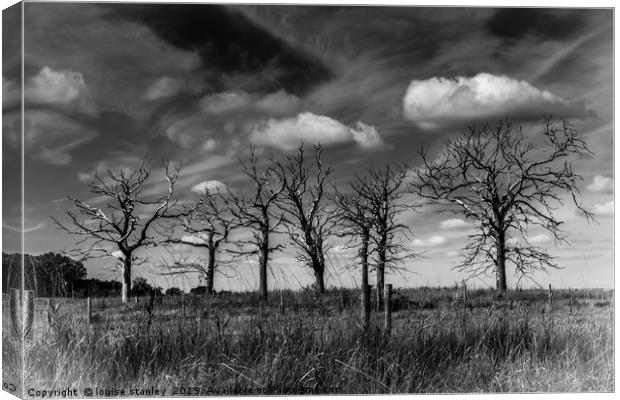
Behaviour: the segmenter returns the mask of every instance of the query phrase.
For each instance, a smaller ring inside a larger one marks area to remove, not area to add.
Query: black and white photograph
[[[615,393],[614,332],[614,7],[425,6],[410,4],[272,4],[24,1],[4,8],[2,21],[2,390],[18,398],[141,398],[225,396],[534,393]]]

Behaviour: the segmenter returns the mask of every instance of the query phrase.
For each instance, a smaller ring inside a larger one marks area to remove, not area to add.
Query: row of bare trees
[[[214,275],[223,254],[233,257],[257,257],[260,298],[267,299],[269,260],[285,247],[276,238],[285,233],[297,251],[297,259],[313,272],[318,292],[325,292],[326,253],[333,236],[348,237],[347,247],[357,248],[365,308],[370,306],[369,271],[376,271],[376,306],[382,307],[382,290],[387,270],[416,255],[409,247],[410,231],[402,217],[405,211],[424,205],[434,205],[438,211],[462,215],[475,229],[464,249],[464,261],[457,268],[476,274],[496,272],[498,292],[506,291],[506,263],[510,261],[521,275],[557,266],[547,252],[529,243],[527,239],[528,227],[534,225],[551,233],[556,240],[563,240],[559,221],[553,215],[554,205],[561,204],[563,191],[588,218],[593,217],[578,201],[580,176],[574,172],[569,157],[590,153],[584,142],[569,123],[555,124],[545,118],[537,135],[529,135],[504,120],[496,126],[474,127],[448,142],[442,153],[431,161],[422,150],[422,165],[413,170],[402,164],[369,169],[366,174],[353,176],[347,188],[335,188],[330,183],[333,167],[324,163],[322,146],[315,146],[309,158],[302,144],[293,155],[261,163],[253,147],[248,159],[241,161],[241,169],[252,185],[238,192],[230,188],[207,191],[192,204],[181,204],[174,197],[174,188],[180,169],[164,163],[165,193],[149,200],[143,193],[152,172],[143,165],[131,173],[106,171],[103,175],[96,175],[89,190],[96,197],[88,202],[73,199],[75,211],[67,210],[68,222],[55,221],[61,229],[80,238],[71,254],[83,260],[94,257],[116,257],[121,264],[123,280],[122,299],[126,302],[130,292],[132,266],[139,250],[158,245],[181,244],[204,248],[208,254],[206,264],[183,258],[173,261],[170,274],[198,272],[205,278],[208,293],[213,292]],[[231,240],[236,230],[245,234],[243,238]]]

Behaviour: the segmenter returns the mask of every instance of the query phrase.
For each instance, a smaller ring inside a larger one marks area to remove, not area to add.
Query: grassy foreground
[[[182,317],[180,310],[145,304],[112,308],[101,313],[91,326],[87,327],[82,316],[69,311],[57,317],[45,335],[26,348],[25,389],[50,390],[71,387],[82,397],[84,388],[100,388],[101,396],[114,395],[114,390],[157,388],[167,396],[222,394],[364,393],[542,392],[613,391],[613,295],[609,293],[594,298],[582,291],[572,301],[560,293],[549,313],[544,291],[513,292],[500,301],[484,290],[473,292],[467,302],[453,301],[449,291],[428,289],[404,291],[402,298],[396,298],[392,333],[388,338],[382,330],[382,313],[375,314],[372,329],[365,333],[359,327],[357,292],[348,291],[332,304],[307,297],[304,302],[319,302],[311,307],[292,307],[293,299],[282,301],[290,307],[284,313],[279,310],[280,300],[258,307],[236,295],[222,300],[221,304]],[[3,346],[10,346],[10,339],[3,336]]]

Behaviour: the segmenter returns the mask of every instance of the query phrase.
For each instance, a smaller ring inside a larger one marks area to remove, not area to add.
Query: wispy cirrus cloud
[[[200,93],[203,89],[203,85],[199,79],[191,79],[176,77],[162,76],[151,83],[144,91],[142,98],[147,101],[155,101],[170,98],[182,93],[190,93],[195,94]]]
[[[46,222],[42,222],[34,226],[26,228],[24,228],[23,232],[26,233],[32,232],[43,228],[47,226]],[[8,224],[3,222],[2,226],[12,231],[20,233],[23,231],[20,228],[14,227]]]
[[[71,152],[79,146],[90,141],[98,135],[97,131],[73,119],[55,111],[42,109],[26,110],[24,117],[23,138],[25,148],[28,156],[32,156],[45,163],[55,165],[68,165],[72,160]],[[19,139],[21,123],[21,116],[19,112],[14,112],[3,115],[3,130],[7,138],[7,143],[15,148],[19,145]]]
[[[302,102],[297,96],[287,93],[284,89],[279,91],[267,94],[251,93],[243,91],[232,91],[222,92],[205,96],[199,100],[199,108],[204,112],[208,114],[221,114],[238,111],[252,111],[274,116],[289,115],[296,113],[301,109]]]
[[[108,170],[116,174],[123,172],[129,174],[137,169],[145,161],[144,158],[139,155],[129,153],[121,151],[114,151],[104,155],[104,158],[97,161],[87,170],[78,172],[77,175],[78,180],[83,183],[89,183],[98,175],[104,179]]]
[[[158,123],[164,135],[184,149],[194,148],[202,146],[206,151],[213,150],[216,145],[224,146],[240,136],[245,135],[258,123],[268,118],[288,116],[296,113],[302,108],[302,102],[297,96],[290,94],[283,90],[270,93],[253,93],[242,91],[228,91],[209,94],[201,97],[182,111],[178,111],[174,105],[169,112],[164,112]]]

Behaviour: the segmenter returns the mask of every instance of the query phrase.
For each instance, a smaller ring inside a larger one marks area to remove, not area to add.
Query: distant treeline
[[[116,281],[103,281],[91,278],[87,279],[87,271],[82,262],[74,260],[61,254],[51,252],[36,256],[25,254],[24,259],[23,273],[25,290],[34,290],[37,297],[85,297],[89,295],[94,296],[115,296],[120,294],[121,283]],[[11,288],[21,288],[21,254],[10,254],[2,252],[2,276],[3,280],[2,291],[6,293]]]
[[[81,298],[89,296],[94,297],[109,297],[120,296],[122,284],[118,281],[112,280],[105,281],[94,278],[87,278],[87,271],[82,262],[74,260],[61,254],[50,252],[36,256],[24,254],[24,282],[25,290],[34,290],[37,297],[72,297]],[[10,254],[2,252],[2,292],[7,293],[10,288],[21,288],[21,254]],[[143,296],[151,294],[158,295],[164,295],[163,289],[159,287],[154,287],[141,277],[136,277],[133,282],[132,289],[132,295]],[[182,294],[180,289],[173,287],[165,290],[165,295],[173,295]]]

